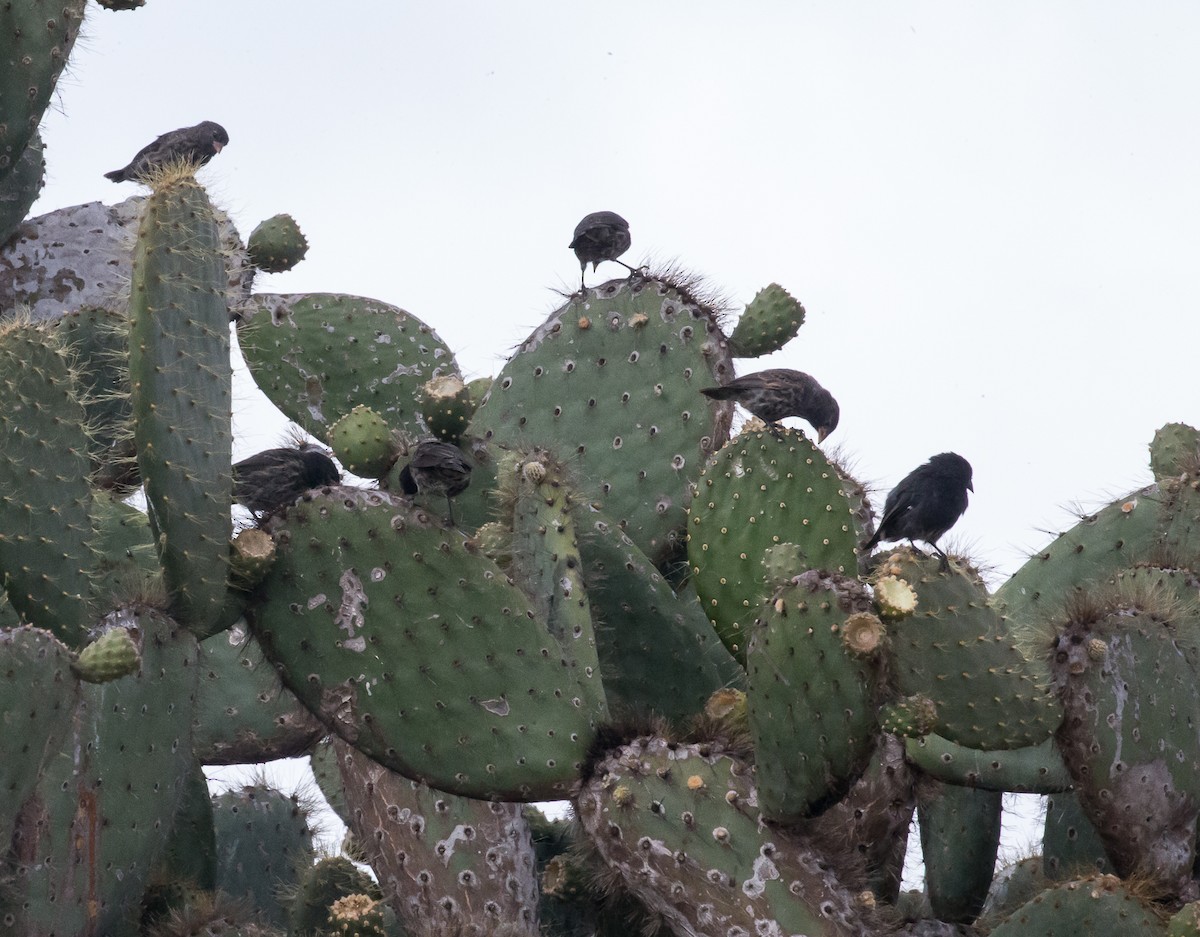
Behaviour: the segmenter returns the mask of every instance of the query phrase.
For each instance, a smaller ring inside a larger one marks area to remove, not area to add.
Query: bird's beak
[[[824,441],[832,430],[828,427],[819,427],[817,433],[818,431],[818,441],[819,443]]]
[[[968,490],[969,490],[973,492],[974,491],[972,482],[968,482],[967,486]]]
[[[214,140],[213,145],[214,151],[219,154],[223,150],[223,145],[221,142]]]

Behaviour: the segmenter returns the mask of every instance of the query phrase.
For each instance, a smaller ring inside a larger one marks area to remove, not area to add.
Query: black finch
[[[840,409],[834,397],[812,377],[804,372],[788,369],[769,369],[740,377],[724,385],[701,389],[701,393],[714,400],[733,400],[755,416],[772,424],[792,415],[803,418],[813,426],[820,442],[836,429],[840,415]]]
[[[592,263],[594,272],[600,262],[610,260],[620,263],[632,272],[633,268],[617,259],[631,247],[630,227],[627,221],[618,214],[608,211],[589,213],[576,225],[572,242],[568,245],[575,253],[581,264],[581,291],[585,286],[584,274],[588,263]]]
[[[211,121],[205,121],[193,126],[174,130],[160,136],[137,153],[126,167],[106,173],[105,177],[115,182],[132,181],[141,181],[150,173],[171,162],[185,160],[204,165],[229,142],[229,136],[223,126]]]
[[[470,482],[471,466],[458,447],[448,443],[435,441],[425,441],[418,444],[412,451],[408,464],[401,469],[399,479],[402,490],[408,495],[439,493],[444,494],[447,500],[449,522],[453,524],[452,506],[450,500],[466,489]]]
[[[295,448],[277,448],[263,451],[233,465],[234,499],[248,508],[257,515],[268,515],[292,504],[308,490],[340,483],[341,477],[336,465],[320,447],[307,443],[303,443]]]
[[[948,568],[948,557],[937,545],[937,541],[957,522],[968,506],[968,491],[973,491],[972,468],[966,459],[956,453],[948,452],[935,455],[900,481],[887,497],[882,518],[874,536],[864,544],[864,549],[872,549],[882,540],[921,540],[930,544],[941,559],[940,565],[943,570]]]

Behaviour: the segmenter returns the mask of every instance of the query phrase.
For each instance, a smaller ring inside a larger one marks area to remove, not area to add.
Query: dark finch
[[[757,417],[768,423],[775,423],[789,416],[798,416],[809,422],[817,432],[819,442],[824,440],[839,424],[840,409],[834,397],[808,374],[790,369],[770,369],[740,377],[722,386],[701,389],[701,393],[715,400],[733,400]]]
[[[229,142],[228,134],[222,126],[212,121],[205,121],[192,127],[182,128],[163,134],[138,152],[128,165],[121,169],[105,173],[105,177],[115,182],[132,181],[143,181],[147,174],[173,161],[185,160],[204,165]]]
[[[306,442],[295,448],[277,448],[263,451],[233,465],[234,499],[248,508],[257,515],[267,515],[292,504],[305,492],[313,488],[337,484],[341,477],[334,461],[319,447]]]
[[[451,498],[458,495],[468,487],[470,480],[471,466],[458,447],[448,443],[433,441],[426,441],[418,444],[412,451],[409,462],[401,471],[399,477],[402,490],[408,495],[425,494],[440,492],[446,496],[450,523],[453,524]]]
[[[948,558],[935,542],[956,523],[968,506],[968,491],[973,491],[971,465],[960,455],[950,452],[936,455],[907,475],[889,494],[886,500],[882,519],[874,536],[863,547],[870,550],[882,540],[922,540],[930,544],[940,557],[942,570],[948,569]]]
[[[573,239],[569,246],[575,253],[581,264],[581,292],[585,287],[584,274],[588,263],[592,263],[594,272],[600,261],[611,260],[620,263],[632,272],[634,268],[617,259],[631,247],[629,223],[618,214],[608,211],[589,213],[576,226]]]

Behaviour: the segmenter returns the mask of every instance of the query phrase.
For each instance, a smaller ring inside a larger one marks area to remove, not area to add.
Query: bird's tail
[[[724,400],[729,399],[735,396],[738,391],[728,386],[716,386],[718,387],[702,388],[699,392],[714,400]]]
[[[862,545],[862,549],[869,550],[877,546],[880,540],[880,532],[877,530],[873,536],[866,542]]]
[[[402,491],[409,496],[418,494],[418,487],[408,465],[404,465],[399,474],[399,479]]]

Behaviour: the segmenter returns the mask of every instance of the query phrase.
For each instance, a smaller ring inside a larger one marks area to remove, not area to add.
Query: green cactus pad
[[[278,214],[260,223],[251,233],[247,242],[247,250],[251,262],[261,270],[270,273],[280,273],[291,269],[303,260],[308,250],[308,243],[295,220],[289,214]]]
[[[4,50],[0,60],[0,180],[17,171],[22,153],[34,136],[78,34],[85,10],[85,0],[22,0],[22,2],[0,4],[0,46]]]
[[[400,448],[386,420],[380,415],[366,406],[358,405],[329,428],[328,440],[337,458],[348,471],[365,478],[383,478],[400,456]]]
[[[164,179],[147,202],[138,235],[131,288],[129,365],[139,469],[145,484],[148,511],[174,616],[201,636],[209,633],[225,599],[228,545],[231,534],[231,370],[224,270],[216,221],[204,190],[189,175]]]
[[[855,580],[826,575],[814,570],[802,574],[761,607],[747,650],[749,724],[755,742],[758,794],[763,815],[771,821],[792,822],[818,813],[841,798],[867,767],[879,728],[875,711],[880,679],[873,661],[857,654],[846,644],[846,620],[871,608],[866,589]]]
[[[656,913],[677,933],[716,934],[799,934],[853,937],[876,933],[872,912],[842,888],[830,867],[819,862],[807,842],[760,821],[750,767],[722,752],[717,744],[681,744],[658,738],[640,738],[605,755],[575,797],[576,813],[591,846],[611,872],[619,875],[625,888]]]
[[[804,557],[804,568],[854,575],[857,570],[856,549],[858,536],[840,472],[800,430],[783,429],[773,432],[744,433],[732,440],[704,467],[690,511],[688,531],[688,559],[703,608],[732,654],[744,663],[747,633],[767,592],[762,561],[766,550],[783,543],[795,543]]]
[[[1197,745],[1196,726],[1200,725],[1200,699],[1196,694],[1195,652],[1200,645],[1200,619],[1194,605],[1181,605],[1173,595],[1149,590],[1072,606],[1060,622],[1050,652],[1056,689],[1063,700],[1065,715],[1056,737],[1084,808],[1100,836],[1119,875],[1138,873],[1166,892],[1176,894],[1190,882],[1200,801],[1200,749]]]
[[[1045,891],[1012,913],[1008,919],[990,932],[990,937],[1073,937],[1080,934],[1089,937],[1164,937],[1164,925],[1150,904],[1137,897],[1113,875],[1097,875],[1087,878],[1065,882]]]
[[[382,492],[337,487],[297,506],[275,528],[280,553],[261,589],[266,601],[252,613],[253,628],[287,684],[326,725],[380,763],[442,789],[474,796],[521,800],[560,798],[574,779],[590,741],[603,696],[598,674],[582,674],[534,616],[528,601],[494,564],[426,511]]]
[[[278,408],[307,431],[329,443],[328,428],[358,405],[368,406],[383,417],[391,427],[417,439],[425,433],[416,403],[423,383],[438,375],[460,373],[450,350],[430,327],[400,308],[371,299],[340,294],[314,293],[310,294],[258,294],[239,323],[238,336],[242,353],[259,387]]]
[[[726,686],[744,684],[744,673],[714,633],[691,587],[677,594],[619,526],[591,505],[577,504],[574,515],[581,536],[580,547],[606,693],[613,709],[624,712],[651,711],[678,722],[701,712],[712,693]]]
[[[931,784],[924,787],[918,802],[918,813],[927,892],[934,915],[941,921],[969,924],[976,918],[984,906],[993,875],[1000,842],[1002,807],[1002,793],[941,784]]]
[[[1112,867],[1100,836],[1084,811],[1075,792],[1066,790],[1047,797],[1042,849],[1045,874],[1053,882],[1092,874],[1112,872]]]
[[[74,672],[85,682],[99,684],[119,679],[137,673],[141,665],[140,651],[137,641],[126,627],[117,626],[107,630],[98,638],[81,651],[74,665]]]
[[[1003,792],[1049,794],[1069,790],[1072,782],[1051,737],[1036,746],[1000,751],[981,751],[958,745],[934,734],[926,734],[919,738],[906,739],[906,754],[911,763],[936,780],[968,787]]]
[[[284,687],[273,667],[266,661],[258,644],[240,625],[200,642],[200,672],[194,742],[197,758],[207,765],[220,765],[267,762],[280,758],[302,756],[312,748],[324,732],[323,728],[300,703],[293,693]]]
[[[985,750],[1021,748],[1043,742],[1053,732],[1061,718],[1061,709],[1045,688],[1048,678],[1041,664],[1028,661],[1018,649],[1005,619],[995,611],[980,581],[957,568],[941,571],[936,557],[923,557],[905,547],[881,560],[876,570],[880,575],[900,577],[915,589],[918,599],[916,613],[891,627],[892,669],[900,695],[920,694],[933,700],[938,710],[937,734],[966,747]]]
[[[6,175],[0,175],[0,246],[8,241],[18,229],[39,195],[44,183],[45,163],[43,142],[36,130],[17,161],[15,168]]]
[[[25,626],[0,630],[0,724],[5,736],[5,757],[0,758],[0,842],[7,844],[12,838],[14,820],[26,799],[34,789],[45,764],[60,751],[69,731],[79,692],[79,685],[72,675],[70,651],[48,631]]]
[[[90,623],[88,571],[92,560],[86,544],[91,534],[88,441],[84,408],[76,397],[74,371],[53,330],[11,320],[0,325],[0,498],[0,576],[14,609],[29,623],[53,632],[69,646],[78,647],[87,643],[85,630]]]
[[[289,796],[268,787],[254,785],[224,792],[213,799],[213,817],[217,854],[217,887],[231,897],[249,901],[264,923],[286,927],[290,905],[285,896],[297,893],[301,873],[314,862],[309,806],[295,796]]]
[[[388,771],[340,741],[334,743],[351,830],[363,846],[385,892],[396,895],[392,905],[410,932],[494,934],[506,922],[514,935],[537,935],[537,887],[531,873],[536,861],[528,823],[519,804],[493,803],[446,794]]]
[[[154,612],[121,613],[116,623],[137,628],[143,665],[140,674],[100,685],[83,685],[67,741],[47,763],[34,796],[24,802],[25,819],[14,838],[14,855],[21,858],[15,893],[0,896],[0,917],[12,913],[17,934],[125,934],[157,858],[163,852],[192,768],[191,725],[196,689],[196,642],[193,634]]]
[[[727,437],[731,409],[711,409],[698,391],[732,370],[716,314],[670,284],[648,278],[614,281],[577,295],[552,314],[519,348],[496,379],[470,424],[469,433],[505,448],[527,450],[542,445],[573,464],[588,498],[595,498],[645,554],[656,562],[675,549],[683,532],[690,485],[707,457]]]
[[[773,283],[759,291],[743,312],[729,340],[731,351],[737,357],[757,357],[777,351],[798,334],[805,317],[804,307],[781,286]]]

